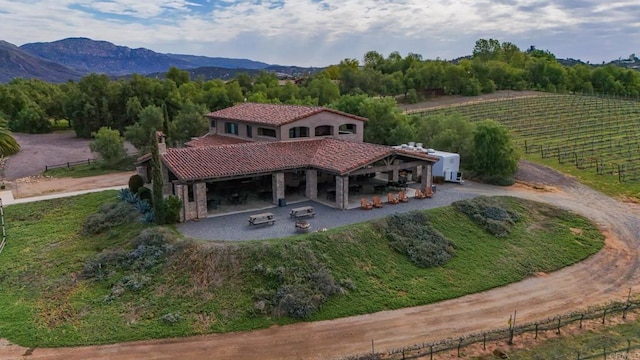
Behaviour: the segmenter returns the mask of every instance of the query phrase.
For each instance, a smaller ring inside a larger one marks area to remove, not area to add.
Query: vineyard
[[[547,164],[551,159],[559,165],[571,165],[580,170],[608,177],[621,183],[630,182],[640,182],[640,103],[639,99],[576,95],[541,94],[538,96],[512,97],[490,101],[467,103],[414,111],[413,114],[424,116],[443,114],[459,113],[474,121],[493,119],[507,126],[513,134],[516,144],[527,157],[535,157]]]

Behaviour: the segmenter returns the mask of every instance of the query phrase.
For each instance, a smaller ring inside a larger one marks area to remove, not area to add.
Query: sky
[[[604,0],[265,0],[9,0],[0,0],[0,39],[19,46],[31,42],[49,42],[71,37],[85,37],[134,48],[142,47],[158,52],[249,59],[273,64],[307,66],[327,66],[348,58],[362,61],[365,53],[374,49],[385,57],[396,50],[404,57],[409,53],[420,54],[425,59],[451,59],[471,54],[476,40],[484,38],[514,43],[523,51],[533,45],[538,49],[550,51],[560,58],[572,58],[597,63],[640,54],[640,0],[608,1]]]

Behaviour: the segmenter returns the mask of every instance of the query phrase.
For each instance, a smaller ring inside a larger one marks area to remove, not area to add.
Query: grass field
[[[543,94],[536,97],[515,98],[486,102],[463,103],[420,112],[419,115],[459,113],[474,121],[493,119],[507,126],[511,131],[517,145],[525,158],[548,165],[561,171],[576,176],[584,183],[610,195],[638,196],[640,192],[640,103],[637,99],[611,98],[592,96],[553,94]]]
[[[99,254],[134,254],[138,265],[149,259],[140,255],[132,240],[145,226],[136,221],[107,230],[99,235],[82,235],[83,220],[96,210],[100,204],[115,198],[115,192],[111,191],[36,203],[13,205],[5,209],[8,239],[0,264],[0,334],[15,343],[26,346],[58,346],[103,343],[253,329],[294,322],[294,318],[258,311],[256,297],[278,287],[282,279],[296,274],[325,275],[336,280],[346,292],[329,297],[308,320],[321,320],[430,303],[492,288],[520,280],[540,271],[549,272],[583,259],[602,248],[603,236],[585,219],[545,205],[512,198],[496,198],[501,205],[519,213],[522,220],[513,225],[510,235],[500,238],[492,236],[452,206],[427,211],[431,224],[455,245],[455,257],[439,268],[418,268],[403,255],[393,250],[381,230],[381,223],[363,223],[324,232],[258,242],[230,243],[208,243],[178,239],[171,244],[171,255],[163,261],[145,263],[144,272],[133,266],[118,268],[100,268],[105,271],[101,278],[86,279],[81,276],[86,265]],[[579,236],[571,228],[583,229]]]

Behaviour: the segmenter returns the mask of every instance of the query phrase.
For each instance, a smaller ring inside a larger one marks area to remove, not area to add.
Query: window
[[[333,135],[333,127],[331,126],[326,125],[322,126],[319,126],[315,128],[315,136],[328,136]]]
[[[356,134],[356,130],[357,128],[355,124],[344,124],[339,127],[339,134]]]
[[[214,119],[210,119],[210,128],[212,128],[212,129],[216,127],[216,120]]]
[[[248,125],[246,125],[246,130],[247,136],[248,138],[252,138],[253,137],[252,132],[252,126]]]
[[[276,130],[274,129],[262,128],[258,128],[258,135],[260,136],[276,138]]]
[[[290,139],[295,138],[309,137],[309,128],[307,127],[294,127],[290,129],[289,130],[289,137]]]
[[[229,134],[238,135],[238,125],[237,123],[225,122],[225,133]]]
[[[193,189],[194,185],[186,185],[188,190],[188,202],[194,202],[195,198],[194,197],[194,191]]]

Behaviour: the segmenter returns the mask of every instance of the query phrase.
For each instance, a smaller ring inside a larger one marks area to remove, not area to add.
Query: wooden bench
[[[250,215],[248,221],[250,226],[251,225],[256,225],[268,223],[272,225],[276,224],[275,223],[275,219],[273,214],[271,213],[262,213],[260,214]]]
[[[290,211],[289,215],[293,218],[298,218],[307,216],[314,217],[315,215],[315,211],[313,207],[311,206],[305,206],[303,207],[295,208]]]

